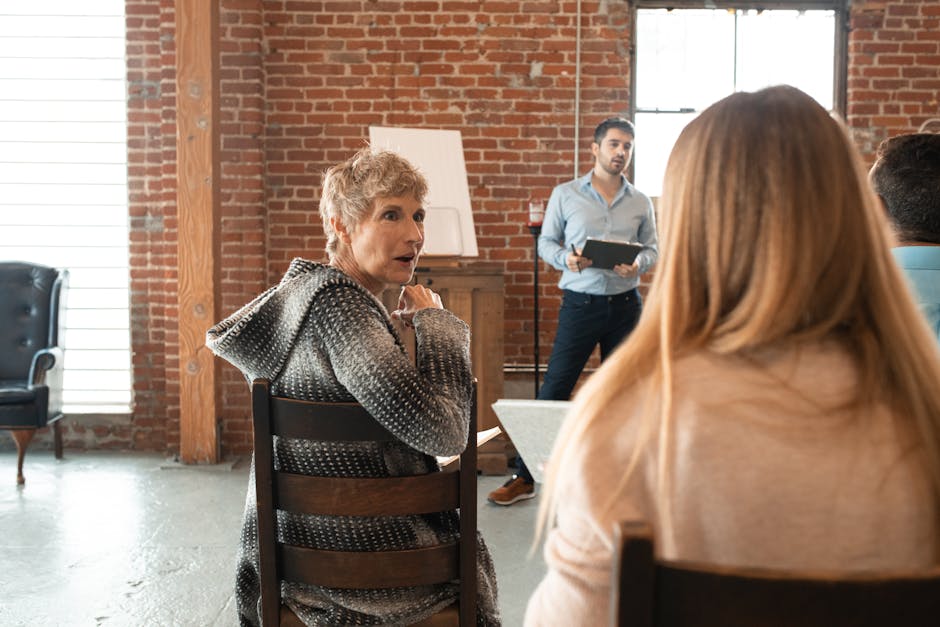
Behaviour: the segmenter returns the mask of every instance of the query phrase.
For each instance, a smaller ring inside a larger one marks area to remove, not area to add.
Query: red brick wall
[[[532,238],[525,226],[527,198],[546,198],[554,185],[573,176],[575,127],[580,129],[580,171],[590,168],[589,135],[599,118],[628,111],[630,12],[627,2],[583,2],[580,119],[575,120],[575,2],[475,0],[368,1],[222,0],[220,20],[221,42],[222,255],[221,316],[229,313],[279,277],[293,256],[321,257],[324,243],[316,210],[321,172],[362,145],[370,125],[460,129],[462,136],[481,259],[506,265],[505,358],[507,363],[532,363]],[[101,436],[134,448],[177,451],[179,435],[178,366],[176,329],[174,92],[173,1],[128,0],[129,156],[135,413],[131,425]],[[869,155],[883,137],[915,130],[925,118],[939,116],[940,62],[940,5],[934,0],[856,0],[852,5],[847,119],[863,151]],[[220,400],[224,453],[249,450],[248,396],[243,378],[227,364],[222,369]],[[558,305],[557,274],[540,265],[541,360],[549,355]]]
[[[221,194],[221,292],[219,318],[226,316],[250,300],[267,286],[267,239],[268,225],[265,197],[264,172],[265,109],[264,17],[261,0],[222,0],[220,22]],[[252,449],[248,390],[244,377],[235,369],[225,364],[220,371],[220,396],[217,403],[224,421],[221,438],[223,451],[246,451]]]
[[[174,447],[170,432],[178,433],[178,354],[175,328],[172,323],[176,310],[175,126],[174,108],[175,88],[173,34],[173,3],[140,1],[126,3],[128,83],[128,176],[130,224],[130,291],[134,413],[128,445],[137,448],[161,450]]]
[[[175,120],[175,15],[172,0],[155,1],[126,2],[129,109],[128,142],[131,243],[131,320],[134,379],[134,413],[131,426],[101,434],[100,439],[112,442],[125,434],[124,447],[178,452],[179,448],[179,344],[177,334],[177,258]],[[234,310],[261,290],[266,280],[266,218],[263,177],[264,99],[263,29],[261,1],[223,1],[220,16],[220,126],[221,282],[220,317]],[[251,447],[245,380],[232,368],[222,368],[219,395],[224,416],[235,413],[236,419],[226,422],[222,430],[222,451],[244,451]]]
[[[935,0],[856,0],[852,6],[848,72],[848,120],[860,149],[870,160],[882,140],[899,134],[915,132],[926,118],[940,117],[940,3]]]

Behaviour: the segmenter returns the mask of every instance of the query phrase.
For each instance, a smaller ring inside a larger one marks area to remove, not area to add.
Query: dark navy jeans
[[[568,400],[587,362],[596,346],[600,346],[602,362],[606,359],[634,328],[642,312],[642,301],[637,289],[611,296],[599,296],[564,290],[562,304],[559,312],[558,327],[546,373],[537,397],[540,400]],[[532,483],[531,474],[520,458],[519,476]]]

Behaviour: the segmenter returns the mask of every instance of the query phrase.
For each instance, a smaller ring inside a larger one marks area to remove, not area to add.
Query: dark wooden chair
[[[646,523],[624,522],[615,529],[615,552],[612,583],[612,625],[640,627],[734,627],[739,626],[782,627],[923,627],[940,625],[940,569],[910,573],[880,573],[868,575],[838,575],[830,573],[778,571],[759,569],[739,569],[655,560],[652,530]]]
[[[364,478],[311,477],[274,470],[273,436],[321,441],[381,441],[398,440],[357,404],[312,402],[271,396],[268,381],[255,380],[252,390],[262,612],[264,625],[300,625],[298,618],[280,602],[281,580],[335,588],[366,589],[433,584],[459,580],[459,601],[418,625],[426,626],[459,625],[465,627],[475,625],[477,584],[476,565],[477,482],[476,469],[476,388],[473,397],[468,444],[460,459],[443,472],[410,477]],[[310,514],[360,516],[387,516],[429,513],[453,509],[460,510],[460,541],[447,545],[412,550],[377,552],[343,552],[318,550],[280,543],[276,535],[276,510]]]
[[[24,484],[23,464],[26,450],[38,429],[52,424],[55,458],[63,458],[63,447],[59,421],[63,416],[63,359],[62,332],[69,271],[32,263],[0,261],[0,429],[9,429],[17,447],[17,484]]]

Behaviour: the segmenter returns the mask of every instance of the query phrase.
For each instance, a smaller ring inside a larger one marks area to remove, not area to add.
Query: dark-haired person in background
[[[940,134],[919,133],[899,136],[885,140],[879,147],[876,162],[870,173],[870,180],[876,192],[880,197],[894,226],[899,245],[893,249],[894,257],[907,276],[919,304],[935,334],[940,340]]]
[[[649,197],[635,189],[624,174],[633,154],[635,131],[633,124],[624,118],[612,116],[596,126],[591,147],[594,158],[593,170],[581,177],[555,187],[550,197],[538,244],[539,257],[563,273],[558,285],[564,292],[559,314],[557,331],[545,376],[538,395],[539,400],[568,400],[586,363],[598,344],[604,361],[634,328],[641,314],[642,302],[637,289],[640,279],[656,262],[658,249],[654,210]],[[610,270],[591,267],[591,259],[579,256],[588,237],[640,243],[645,246],[632,265],[620,264]],[[502,486],[489,494],[489,501],[499,505],[509,505],[535,496],[534,479],[521,459],[519,472]]]

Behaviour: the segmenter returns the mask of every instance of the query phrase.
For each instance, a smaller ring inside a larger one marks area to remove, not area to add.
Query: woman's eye
[[[425,213],[421,212],[414,215],[414,221],[419,223],[423,223],[425,219]]]
[[[383,214],[383,219],[389,220],[393,220],[397,219],[397,213],[394,211],[388,211]]]

